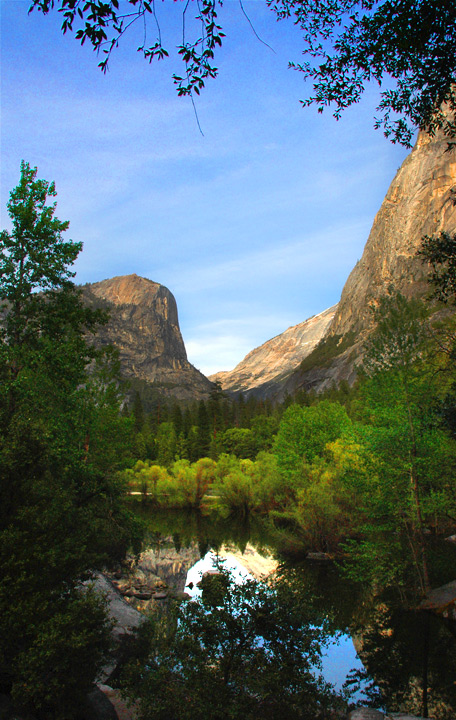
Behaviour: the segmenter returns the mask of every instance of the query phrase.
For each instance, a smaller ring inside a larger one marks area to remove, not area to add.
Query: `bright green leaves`
[[[56,204],[46,204],[56,193],[54,184],[36,178],[37,169],[22,161],[20,183],[11,193],[7,208],[12,224],[12,232],[2,231],[0,238],[0,299],[13,303],[22,302],[28,298],[32,292],[59,289],[74,275],[70,268],[82,248],[82,243],[63,240],[63,233],[69,228],[69,223],[60,221],[55,215]]]
[[[351,423],[345,410],[340,404],[327,401],[323,401],[312,406],[304,407],[292,405],[286,410],[280,423],[274,446],[274,452],[277,456],[280,470],[290,479],[297,478],[301,475],[303,463],[312,461],[324,451],[326,444],[335,440],[345,431],[349,429]]]

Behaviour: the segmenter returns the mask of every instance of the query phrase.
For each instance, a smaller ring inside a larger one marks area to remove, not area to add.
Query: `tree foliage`
[[[428,262],[432,268],[429,279],[434,288],[433,296],[445,303],[449,301],[455,302],[456,292],[456,235],[445,232],[439,234],[441,235],[425,236],[419,253],[424,261]]]
[[[436,409],[440,389],[438,376],[427,358],[430,351],[430,341],[426,320],[427,310],[418,300],[407,301],[400,293],[382,298],[374,312],[378,325],[366,345],[364,365],[367,377],[360,391],[357,432],[360,443],[364,446],[369,466],[369,474],[358,488],[366,522],[364,530],[363,553],[377,558],[377,567],[383,566],[390,578],[398,564],[403,565],[407,556],[412,562],[421,591],[428,591],[430,586],[429,570],[426,553],[425,531],[429,524],[435,525],[445,504],[450,515],[454,504],[454,444],[440,425]],[[407,538],[408,550],[402,547],[402,538]],[[384,551],[393,553],[388,558]]]
[[[350,421],[346,412],[340,404],[323,400],[316,405],[303,407],[293,404],[286,410],[280,423],[274,446],[274,451],[277,456],[280,470],[290,479],[294,478],[298,479],[302,473],[303,465],[307,462],[311,462],[323,453],[327,443],[334,441],[349,427]]]
[[[143,638],[143,655],[140,661],[131,664],[125,679],[126,694],[133,699],[139,699],[139,717],[143,720],[151,717],[169,720],[193,720],[197,717],[219,720],[240,717],[248,719],[270,718],[276,720],[294,717],[304,720],[323,716],[324,710],[339,704],[336,696],[318,674],[323,630],[314,626],[290,590],[283,585],[246,579],[239,583],[223,565],[219,563],[214,574],[206,575],[201,582],[202,594],[200,598],[187,601],[177,608],[173,619],[151,621]]]
[[[301,72],[312,81],[314,94],[304,101],[304,105],[316,103],[320,112],[326,106],[335,105],[335,118],[339,117],[344,109],[358,102],[368,82],[373,81],[383,88],[375,127],[383,127],[385,135],[395,141],[409,146],[414,127],[435,129],[441,126],[452,136],[456,128],[451,114],[447,116],[442,108],[444,102],[454,111],[456,104],[456,97],[452,86],[456,78],[456,9],[453,3],[442,0],[334,0],[268,0],[268,4],[277,14],[279,20],[292,19],[303,31],[305,63],[299,64],[291,63],[291,67]]]
[[[393,141],[409,145],[414,129],[428,127],[433,131],[441,125],[449,136],[455,133],[454,120],[441,108],[444,103],[452,111],[456,105],[453,84],[456,78],[456,9],[450,0],[265,0],[278,20],[294,22],[302,30],[304,63],[291,62],[289,66],[301,72],[313,83],[313,93],[301,103],[305,106],[315,102],[320,112],[327,106],[333,106],[335,118],[339,118],[343,110],[359,101],[368,83],[374,80],[382,89],[376,122]],[[54,6],[62,14],[62,32],[73,32],[82,45],[87,42],[104,55],[99,65],[105,72],[113,51],[132,24],[139,21],[144,26],[144,37],[138,49],[149,62],[166,58],[169,54],[162,41],[158,5],[155,0],[32,0],[31,6],[47,14]],[[202,0],[196,6],[186,2],[182,11],[182,40],[177,43],[177,53],[184,63],[184,73],[172,75],[179,95],[199,94],[207,79],[216,77],[215,52],[222,44],[224,34],[218,19],[223,3],[219,0]],[[154,40],[147,39],[152,27]]]
[[[129,421],[120,418],[116,385],[104,356],[87,344],[85,336],[103,316],[84,307],[77,291],[71,282],[71,266],[82,246],[61,237],[69,225],[55,217],[55,204],[47,204],[55,195],[54,185],[36,178],[37,170],[22,162],[20,184],[12,191],[8,209],[12,222],[12,232],[3,231],[0,236],[0,299],[2,306],[0,412],[0,612],[0,687],[10,692],[20,707],[41,718],[72,718],[95,677],[109,642],[109,628],[100,599],[82,589],[81,583],[111,557],[123,555],[130,541],[132,526],[123,500],[124,486],[117,478],[119,436],[128,429]]]

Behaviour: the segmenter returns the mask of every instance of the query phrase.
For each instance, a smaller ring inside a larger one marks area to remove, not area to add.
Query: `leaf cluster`
[[[321,653],[322,630],[314,627],[290,590],[283,586],[245,579],[239,584],[221,562],[216,568],[216,573],[203,577],[201,598],[184,603],[176,609],[173,621],[163,630],[162,624],[152,621],[148,629],[148,641],[144,645],[144,655],[138,663],[131,664],[125,679],[126,694],[132,698],[140,698],[140,718],[154,717],[175,720],[188,720],[201,716],[214,720],[225,718],[286,718],[292,716],[302,719],[320,717],[329,706],[336,707],[338,700],[332,690],[317,674]]]
[[[154,59],[161,60],[169,56],[169,52],[163,45],[160,25],[157,12],[157,4],[155,0],[107,0],[33,0],[29,11],[36,9],[47,15],[56,5],[63,17],[62,26],[63,33],[74,31],[76,39],[83,45],[87,41],[96,52],[101,52],[105,58],[99,62],[100,69],[106,73],[113,50],[117,48],[121,39],[131,26],[139,21],[143,27],[143,40],[137,49],[150,64]],[[197,15],[188,22],[187,13],[192,4],[187,1],[182,12],[182,40],[177,46],[177,53],[185,64],[185,73],[182,77],[173,73],[173,80],[179,96],[199,94],[207,79],[216,77],[217,69],[213,64],[215,47],[221,47],[224,34],[217,20],[217,7],[222,4],[219,0],[200,0],[197,5]],[[157,33],[154,43],[147,40],[147,19],[152,19]],[[194,40],[187,39],[188,24],[200,28]]]
[[[453,116],[456,105],[454,85],[456,78],[456,8],[450,0],[266,0],[268,6],[279,20],[291,21],[302,29],[305,59],[302,63],[290,62],[290,67],[300,72],[313,83],[313,94],[301,101],[304,106],[316,104],[320,113],[327,106],[334,107],[334,115],[338,120],[343,110],[359,102],[367,84],[373,81],[382,89],[375,126],[383,128],[385,136],[410,147],[414,129],[426,128],[433,133],[441,127],[448,136],[455,136],[456,128]],[[157,0],[32,0],[30,9],[36,9],[46,14],[56,7],[63,17],[62,32],[73,32],[82,45],[86,41],[105,56],[98,66],[105,72],[113,51],[131,26],[139,22],[143,29],[143,39],[137,50],[149,61],[166,58],[169,54],[162,43]],[[215,50],[222,45],[224,34],[216,12],[222,5],[221,0],[199,0],[192,27],[196,39],[188,40],[188,10],[194,4],[185,2],[182,12],[182,39],[177,45],[177,53],[186,65],[184,75],[173,74],[173,80],[180,96],[199,94],[207,79],[216,77],[217,69],[214,64]],[[147,40],[148,20],[155,26],[156,38],[153,42]],[[241,11],[246,15],[241,1]]]
[[[268,0],[268,4],[280,20],[292,18],[303,32],[304,54],[312,58],[300,64],[294,63],[289,64],[312,81],[314,94],[302,102],[304,106],[316,103],[320,113],[327,106],[335,106],[334,116],[338,119],[344,109],[359,102],[368,82],[373,81],[383,88],[377,110],[381,113],[374,126],[383,128],[385,136],[409,147],[415,127],[426,128],[433,132],[441,126],[450,137],[456,133],[452,113],[456,107],[456,98],[453,84],[456,78],[456,9],[453,3],[442,0],[337,0]]]

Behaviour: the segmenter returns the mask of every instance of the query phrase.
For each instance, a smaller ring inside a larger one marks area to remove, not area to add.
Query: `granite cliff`
[[[322,390],[343,379],[353,381],[356,375],[356,364],[361,360],[361,347],[372,326],[372,314],[369,307],[391,288],[399,291],[407,297],[421,296],[428,292],[426,277],[428,270],[417,255],[424,236],[446,231],[452,233],[456,232],[456,207],[453,194],[456,183],[456,152],[448,150],[448,138],[438,131],[434,137],[420,131],[414,147],[399,169],[376,216],[361,258],[347,279],[335,315],[321,344],[313,353],[319,356],[319,363],[312,366],[312,356],[308,357],[294,374],[288,378],[283,391],[292,392],[300,387]]]
[[[279,343],[270,368],[269,354],[263,351],[277,340],[293,332],[294,327],[250,353],[233,371],[212,376],[221,380],[222,386],[228,390],[239,389],[275,399],[281,399],[301,388],[321,391],[344,380],[352,383],[356,376],[356,366],[361,360],[363,342],[372,328],[370,304],[375,302],[392,287],[408,297],[422,295],[427,291],[426,269],[416,254],[424,236],[445,231],[452,233],[456,232],[456,207],[452,190],[456,187],[456,150],[448,152],[448,140],[440,131],[433,137],[424,132],[420,132],[415,146],[398,171],[376,216],[362,256],[348,278],[333,317],[321,330],[320,336],[310,352],[304,350],[299,358],[300,347],[297,343],[297,352],[291,359],[300,365],[293,372],[285,353],[283,371],[278,360],[280,352]],[[270,369],[275,376],[271,378]]]
[[[99,345],[113,344],[119,351],[122,376],[128,379],[134,378],[148,384],[159,398],[173,398],[184,401],[207,397],[213,384],[188,362],[184,344],[179,327],[176,302],[171,292],[163,286],[145,278],[132,274],[82,286],[84,300],[91,305],[107,308],[110,318],[106,325],[100,327],[95,338],[95,343]]]
[[[262,398],[277,394],[289,375],[294,371],[303,358],[307,357],[322,338],[334,316],[337,306],[333,306],[321,313],[297,325],[290,327],[286,331],[253,350],[231,371],[222,371],[210,376],[210,380],[220,382],[224,390],[233,393],[241,392],[247,396],[252,394]]]

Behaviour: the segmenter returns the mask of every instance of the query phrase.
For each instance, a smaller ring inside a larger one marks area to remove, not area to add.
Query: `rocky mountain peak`
[[[108,324],[99,328],[95,341],[99,345],[113,344],[119,351],[122,375],[128,378],[134,378],[152,386],[158,397],[171,397],[181,400],[197,399],[207,396],[212,387],[210,381],[189,363],[179,326],[177,306],[174,296],[165,286],[135,274],[129,274],[82,286],[85,301],[93,305],[101,304],[108,310],[110,317]]]
[[[251,351],[232,371],[220,372],[210,376],[210,380],[220,382],[223,389],[234,393],[241,392],[248,395],[252,393],[260,397],[266,397],[274,394],[288,376],[304,358],[308,356],[324,335],[335,313],[337,306],[333,306],[325,311],[289,328],[284,332]]]
[[[163,286],[153,281],[133,273],[128,275],[118,276],[95,283],[91,285],[92,291],[99,297],[107,300],[117,305],[127,304],[138,305],[150,305],[157,294]]]
[[[417,254],[424,236],[447,232],[451,234],[456,231],[456,209],[453,192],[456,185],[456,151],[448,151],[448,137],[438,130],[433,136],[423,131],[418,134],[416,144],[399,169],[375,218],[361,258],[348,277],[334,318],[323,341],[324,345],[318,348],[319,362],[312,367],[312,356],[288,379],[284,390],[290,393],[301,387],[318,391],[327,388],[343,379],[352,382],[356,376],[356,366],[362,356],[362,346],[372,327],[372,314],[369,308],[391,289],[408,297],[425,295],[428,291],[427,270]]]
[[[369,304],[384,294],[390,285],[408,296],[423,294],[426,290],[426,270],[417,254],[424,236],[444,231],[454,232],[456,228],[456,208],[452,191],[456,184],[456,151],[448,152],[448,138],[439,130],[433,137],[422,131],[418,136],[415,146],[398,171],[376,216],[361,259],[351,273],[343,289],[337,313],[329,331],[330,335],[342,335],[350,331],[363,334],[370,326]]]
[[[289,330],[253,351],[231,373],[221,373],[211,377],[220,380],[227,390],[249,392],[277,399],[283,398],[286,393],[292,394],[300,388],[322,391],[343,380],[353,382],[356,376],[356,366],[362,356],[362,348],[373,322],[370,307],[391,288],[409,297],[423,295],[427,292],[427,269],[417,255],[424,236],[445,232],[452,233],[456,232],[456,206],[453,192],[456,185],[456,150],[448,151],[448,137],[438,130],[433,136],[423,131],[418,134],[415,146],[398,171],[375,218],[361,258],[352,271],[344,287],[338,306],[322,314],[314,332],[314,343],[308,344],[296,343],[292,353],[288,353],[290,330],[294,333],[300,326]],[[306,335],[311,327],[303,323]],[[296,370],[289,368],[293,362]]]

